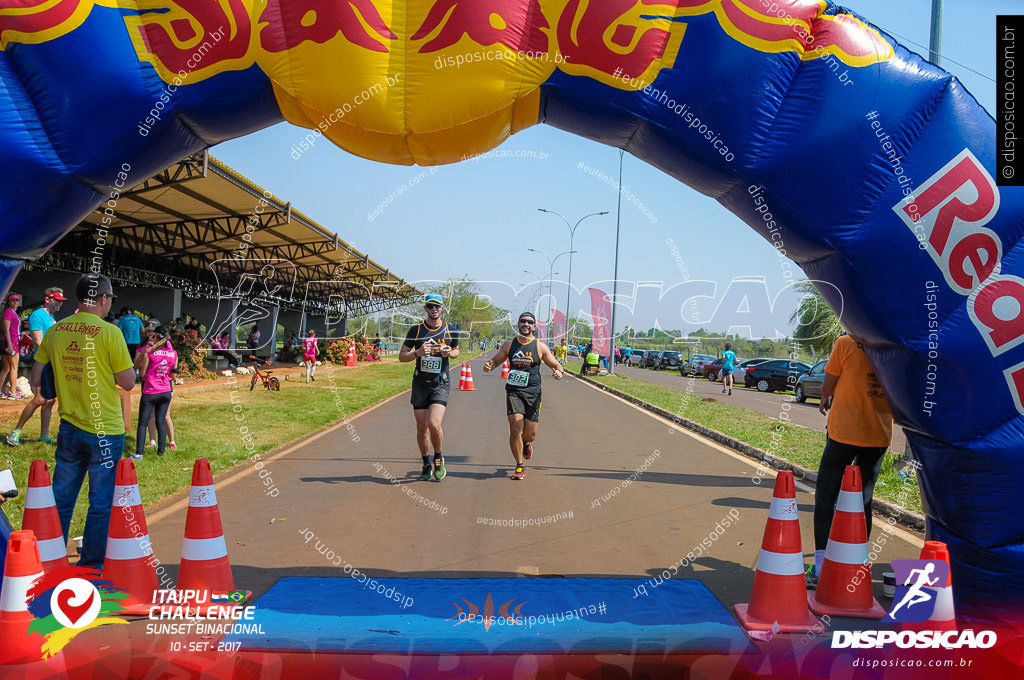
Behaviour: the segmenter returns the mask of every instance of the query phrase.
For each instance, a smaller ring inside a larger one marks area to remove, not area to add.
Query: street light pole
[[[578,220],[575,225],[570,225],[569,221],[560,213],[542,208],[538,208],[539,211],[546,213],[553,214],[561,218],[566,224],[570,231],[569,267],[566,298],[567,302],[565,311],[566,317],[566,340],[571,323],[570,310],[571,281],[572,267],[572,253],[577,252],[573,249],[574,235],[576,230],[584,220],[590,217],[598,215],[607,215],[609,211],[604,211],[587,214]]]
[[[561,256],[568,254],[571,256],[574,251],[564,251],[553,258],[550,258],[545,252],[538,249],[528,248],[528,251],[540,254],[548,260],[549,264],[549,270],[548,281],[549,285],[548,300],[548,312],[547,316],[549,321],[552,315],[551,311],[553,307],[551,303],[551,298],[553,298],[552,289],[552,276],[558,273],[553,272],[554,265]]]
[[[622,181],[624,150],[620,148],[619,178],[618,189],[618,200],[616,224],[615,249],[612,304],[610,310],[610,334],[609,357],[609,373],[614,375],[615,363],[615,306],[617,295],[619,252],[619,242],[621,215]]]

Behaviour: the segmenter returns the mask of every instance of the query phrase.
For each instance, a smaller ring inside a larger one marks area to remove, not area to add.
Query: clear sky
[[[617,176],[619,151],[539,124],[516,135],[499,147],[499,152],[526,152],[526,157],[493,157],[441,167],[415,181],[424,168],[386,165],[358,158],[323,141],[296,161],[289,151],[307,132],[285,123],[214,147],[213,155],[314,219],[410,282],[464,276],[483,281],[501,280],[518,289],[548,275],[548,260],[526,248],[542,249],[552,258],[569,249],[569,230],[560,218],[538,212],[541,207],[561,213],[572,223],[588,213],[606,210],[611,214],[587,219],[577,230],[571,283],[577,287],[612,279],[617,195],[613,187],[578,170],[579,163]],[[716,301],[701,305],[699,316],[711,330],[723,331],[730,323],[730,315],[712,313],[730,285],[766,289],[771,299],[780,293],[775,319],[788,318],[797,298],[787,294],[776,250],[716,202],[626,154],[623,184],[648,206],[647,215],[625,201],[621,209],[620,281],[662,281],[665,289],[689,277],[717,282]],[[946,0],[942,42],[943,68],[954,74],[991,114],[995,100],[995,15],[1020,13],[1024,8],[1021,0]],[[927,56],[931,0],[850,0],[841,3],[892,34],[906,47]],[[633,327],[650,328],[660,310],[650,305],[637,309]],[[394,191],[405,184],[408,188],[370,221],[369,216]],[[568,255],[555,262],[556,281],[566,281]],[[524,299],[494,296],[497,304],[522,308]],[[565,286],[554,285],[558,308],[564,308]],[[682,327],[670,317],[658,324],[665,329]]]

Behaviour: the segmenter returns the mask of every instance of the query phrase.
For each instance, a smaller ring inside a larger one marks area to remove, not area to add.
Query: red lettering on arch
[[[929,242],[940,256],[944,255],[949,236],[956,218],[969,223],[984,223],[996,205],[996,190],[990,177],[973,156],[969,154],[933,182],[917,196],[915,201],[919,214],[925,217],[939,206],[929,238]],[[972,184],[977,192],[977,197],[972,203],[965,203],[955,196],[956,192],[968,183]],[[909,217],[911,204],[903,208]]]
[[[1010,276],[989,280],[968,302],[968,310],[976,327],[981,331],[985,340],[994,356],[1013,348],[1024,341],[1024,280]],[[996,315],[996,305],[1003,300],[1004,308],[1012,312],[1012,315]]]

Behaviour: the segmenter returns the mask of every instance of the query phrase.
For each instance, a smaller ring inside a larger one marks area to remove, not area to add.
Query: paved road
[[[283,576],[343,576],[315,549],[316,541],[346,562],[373,576],[426,577],[486,577],[549,576],[645,578],[661,573],[708,539],[731,510],[740,519],[675,578],[699,578],[726,605],[748,600],[771,494],[771,478],[755,486],[756,468],[746,459],[688,433],[571,377],[556,383],[545,368],[543,413],[534,457],[523,481],[511,481],[512,457],[508,450],[503,388],[497,373],[483,374],[480,361],[472,361],[477,392],[453,392],[444,426],[449,475],[443,482],[418,482],[420,463],[413,436],[413,420],[406,393],[332,431],[312,438],[265,463],[281,494],[271,499],[251,467],[217,481],[217,495],[237,586],[261,593]],[[179,495],[147,513],[155,552],[175,577],[186,511]],[[874,571],[878,580],[884,563],[897,558],[917,558],[920,549],[903,538],[886,543]],[[798,495],[805,554],[811,555],[812,496],[802,490]],[[571,512],[571,516],[537,526],[488,526],[489,520],[530,520]],[[647,470],[630,484],[622,486],[631,474],[646,464]],[[282,391],[306,387],[284,383]]]
[[[795,403],[792,394],[770,393],[761,393],[755,389],[739,386],[734,388],[732,396],[722,395],[722,382],[711,382],[703,378],[681,377],[678,371],[645,369],[621,366],[616,367],[617,373],[651,383],[666,386],[703,397],[715,399],[775,418],[779,417],[784,401],[792,404],[789,412],[791,421],[805,427],[824,431],[827,418],[818,411],[819,399],[811,398],[804,403]],[[893,431],[893,441],[889,450],[903,452],[907,443],[901,428],[897,426]]]

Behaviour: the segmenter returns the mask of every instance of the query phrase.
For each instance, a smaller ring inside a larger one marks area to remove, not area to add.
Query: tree
[[[833,311],[826,302],[824,297],[809,279],[804,279],[795,283],[794,288],[803,296],[789,321],[798,323],[793,338],[802,346],[816,353],[828,354],[837,339],[843,332],[843,327]]]

